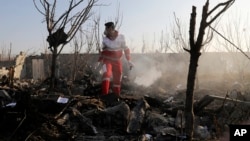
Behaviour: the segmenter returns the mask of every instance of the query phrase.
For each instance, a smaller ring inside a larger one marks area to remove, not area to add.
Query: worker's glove
[[[134,67],[134,64],[130,61],[128,61],[128,65],[130,70]]]

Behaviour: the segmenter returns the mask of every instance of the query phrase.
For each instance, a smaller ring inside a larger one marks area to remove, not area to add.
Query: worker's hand
[[[134,67],[134,64],[130,61],[128,61],[128,65],[130,70]]]

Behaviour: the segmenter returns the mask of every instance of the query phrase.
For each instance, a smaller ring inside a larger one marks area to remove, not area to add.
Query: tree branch
[[[229,7],[233,5],[232,4],[236,1],[234,0],[229,0],[229,1],[222,3],[220,3],[216,6],[209,12],[208,11],[208,16],[212,14],[213,12],[219,8],[219,7],[224,6],[209,22],[206,23],[209,25],[213,24],[211,23],[213,22],[223,13],[229,8],[231,8]]]
[[[196,18],[196,7],[194,6],[193,5],[192,10],[190,22],[190,24],[189,37],[190,35],[189,39],[190,43],[190,47],[192,47],[196,44],[195,43],[194,37],[195,39],[194,35],[195,37],[195,32]],[[192,51],[192,48],[191,49]]]

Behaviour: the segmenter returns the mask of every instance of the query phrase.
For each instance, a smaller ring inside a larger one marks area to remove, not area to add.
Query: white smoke
[[[144,70],[141,75],[137,76],[136,77],[134,81],[136,84],[145,86],[147,87],[153,84],[157,79],[161,77],[162,73],[159,71],[157,71],[155,67],[151,67],[153,68],[149,68],[148,70]]]
[[[146,57],[142,57],[140,58],[136,58],[138,59],[134,61],[135,66],[133,70],[131,70],[131,75],[135,76],[134,77],[134,82],[139,85],[141,85],[147,87],[151,85],[158,79],[162,76],[162,73],[160,69],[158,68],[160,63],[156,61]]]

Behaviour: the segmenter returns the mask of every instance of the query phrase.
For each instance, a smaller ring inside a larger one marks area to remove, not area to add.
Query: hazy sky
[[[171,27],[169,27],[173,21],[173,12],[184,23],[188,25],[191,11],[193,5],[197,7],[197,14],[201,13],[202,7],[207,0],[136,0],[100,0],[99,3],[106,4],[109,6],[95,7],[95,13],[100,13],[102,26],[107,21],[114,18],[117,14],[118,5],[120,5],[120,11],[123,18],[122,27],[118,30],[126,36],[127,44],[132,46],[134,48],[141,48],[143,37],[146,43],[151,44],[154,38],[158,42],[161,31]],[[38,54],[44,52],[44,48],[46,45],[46,39],[47,35],[46,24],[42,22],[44,18],[35,8],[32,0],[0,0],[0,49],[9,48],[11,43],[13,53],[18,53],[22,51],[29,53],[37,52]],[[249,13],[250,0],[236,0],[235,4],[231,8],[229,12],[237,11],[244,15]],[[210,0],[210,7],[213,7],[216,2],[223,2],[226,0]],[[63,52],[71,52],[73,48],[66,47]],[[58,3],[63,1],[66,5],[68,0],[58,0]]]

